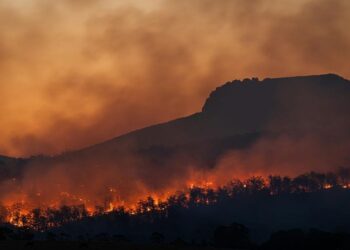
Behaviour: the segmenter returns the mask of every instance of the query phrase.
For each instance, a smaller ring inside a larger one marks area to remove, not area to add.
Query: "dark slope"
[[[202,164],[206,166],[213,166],[218,157],[228,150],[248,147],[262,136],[273,135],[286,132],[299,134],[316,133],[321,134],[326,130],[337,130],[345,135],[349,135],[350,82],[342,77],[332,74],[325,75],[266,79],[260,81],[256,79],[235,80],[227,83],[213,91],[206,101],[201,112],[179,119],[138,130],[90,147],[51,158],[38,160],[48,165],[52,163],[62,162],[81,166],[88,162],[96,164],[122,161],[130,156],[145,159],[147,163],[163,166],[176,159],[177,164]]]
[[[156,145],[169,146],[180,145],[204,141],[216,138],[222,138],[227,136],[247,134],[265,130],[268,124],[275,115],[284,115],[278,113],[290,111],[304,104],[310,106],[298,111],[305,111],[311,108],[321,108],[325,105],[335,104],[339,108],[349,108],[350,100],[350,82],[336,75],[329,74],[327,75],[283,78],[267,79],[260,81],[253,79],[248,79],[241,81],[237,80],[229,82],[213,91],[206,101],[201,112],[187,117],[161,124],[138,130],[83,150],[97,150],[100,148],[105,148],[114,147],[120,144],[136,145],[143,148]],[[319,114],[311,114],[310,121],[315,116],[324,115],[320,111]],[[311,103],[314,107],[310,107]]]
[[[17,176],[19,176],[22,170],[22,169],[30,160],[23,159],[19,158],[12,158],[0,155],[0,181]]]
[[[242,81],[237,80],[229,82],[218,88],[210,94],[203,107],[202,112],[183,118],[138,130],[97,145],[72,153],[70,155],[96,155],[104,152],[108,154],[127,148],[138,149],[146,149],[152,147],[181,147],[185,145],[192,147],[196,145],[213,144],[229,140],[237,141],[237,147],[248,137],[250,142],[252,137],[260,135],[263,131],[277,134],[280,130],[287,130],[316,129],[325,126],[329,126],[332,121],[340,119],[339,123],[348,121],[350,104],[350,82],[334,74],[326,74],[328,75],[266,79],[262,81],[255,79],[246,79]],[[341,127],[348,124],[337,124]]]

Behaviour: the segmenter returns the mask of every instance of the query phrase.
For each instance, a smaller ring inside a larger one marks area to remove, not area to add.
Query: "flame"
[[[178,190],[169,188],[169,189],[158,193],[154,192],[142,196],[138,196],[136,201],[130,201],[122,200],[116,187],[107,187],[105,197],[99,201],[90,197],[65,191],[61,191],[57,197],[54,197],[50,200],[44,200],[45,194],[42,190],[35,192],[33,197],[29,197],[28,193],[21,190],[14,196],[2,201],[1,209],[6,211],[0,219],[17,227],[29,227],[40,230],[40,226],[35,224],[36,219],[41,216],[46,219],[66,205],[66,209],[76,209],[77,216],[73,220],[80,219],[86,216],[93,216],[99,214],[107,214],[122,208],[125,212],[132,216],[141,213],[148,213],[154,211],[166,211],[170,198],[177,195]],[[217,202],[216,194],[220,188],[226,187],[216,184],[214,180],[207,179],[203,180],[191,180],[181,192],[185,195],[186,202],[192,202],[196,204],[208,205]],[[266,178],[259,177],[249,179],[230,183],[230,185],[235,185],[245,192],[249,192],[249,190],[261,190],[266,189],[270,195],[279,195],[271,188],[271,184]],[[350,189],[350,183],[341,180],[337,185],[329,183],[325,183],[319,186],[319,189],[331,189],[336,188]],[[49,222],[44,226],[48,228],[57,226],[73,219],[67,218],[58,223],[53,222]],[[312,192],[309,188],[296,183],[295,187],[305,192]]]

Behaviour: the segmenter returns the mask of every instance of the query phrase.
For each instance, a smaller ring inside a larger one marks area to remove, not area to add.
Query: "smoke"
[[[199,110],[210,91],[222,82],[235,78],[311,74],[333,72],[350,77],[347,61],[350,55],[350,35],[347,27],[350,20],[349,3],[344,0],[302,0],[290,2],[277,0],[220,0],[162,0],[150,5],[138,0],[127,4],[115,1],[60,1],[56,3],[39,0],[32,0],[25,4],[14,1],[0,0],[0,112],[0,154],[23,156],[38,154],[54,154],[87,146],[144,126],[190,114]],[[149,195],[163,198],[174,192],[192,184],[214,183],[220,186],[233,178],[242,178],[254,175],[283,174],[293,175],[312,170],[324,171],[348,164],[349,134],[345,133],[350,124],[342,117],[348,106],[337,103],[329,106],[329,102],[314,104],[310,92],[321,100],[324,94],[310,89],[305,94],[287,91],[279,95],[280,112],[263,128],[278,134],[263,136],[251,148],[227,152],[212,169],[205,169],[197,162],[190,162],[185,154],[161,151],[164,158],[146,158],[139,152],[107,151],[100,155],[91,154],[77,160],[68,154],[67,158],[38,158],[28,165],[20,178],[4,181],[0,187],[0,200],[7,204],[28,200],[33,206],[83,202],[89,205],[124,202],[132,204]],[[294,131],[290,135],[283,131]],[[297,100],[289,100],[293,95]]]
[[[349,76],[347,61],[349,57],[349,33],[347,27],[350,17],[347,0],[303,0],[290,2],[273,0],[264,1],[224,0],[219,2],[208,0],[164,0],[146,4],[142,1],[131,1],[127,3],[116,1],[68,1],[50,2],[39,0],[22,2],[2,0],[0,4],[0,109],[2,116],[0,120],[0,153],[19,156],[38,154],[53,154],[90,145],[141,127],[171,119],[198,111],[209,92],[221,82],[234,78],[276,76],[331,72]]]

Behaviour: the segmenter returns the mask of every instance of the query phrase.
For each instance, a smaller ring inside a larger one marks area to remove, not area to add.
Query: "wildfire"
[[[188,186],[191,190],[192,189],[196,187],[203,188],[207,188],[214,187],[214,182],[210,181],[199,181],[201,182],[190,181]]]
[[[163,211],[166,209],[166,205],[164,201],[168,200],[175,192],[167,191],[160,194],[155,193],[150,195],[146,203],[139,202],[138,204],[122,201],[118,195],[117,189],[113,187],[109,187],[103,202],[99,202],[93,201],[85,197],[65,191],[61,191],[56,199],[52,199],[50,202],[42,201],[38,203],[32,204],[24,192],[17,194],[21,197],[21,201],[11,200],[7,200],[6,203],[1,206],[2,208],[0,221],[6,222],[18,227],[27,227],[36,228],[35,221],[36,217],[48,217],[53,216],[49,213],[57,214],[62,207],[73,207],[71,208],[82,207],[80,212],[85,214],[77,217],[78,219],[83,216],[93,216],[97,214],[103,214],[110,213],[119,209],[122,208],[130,215],[135,215],[142,212],[151,212],[152,210]],[[202,190],[206,190],[213,186],[213,182],[206,181],[198,185],[193,182],[185,189],[192,191],[198,188]],[[42,192],[36,192],[35,196],[39,201],[43,197]],[[195,199],[196,203],[204,202],[205,204],[209,204],[209,200]],[[45,226],[50,227],[58,226],[54,223],[50,223]],[[145,206],[141,210],[140,206]],[[147,197],[142,198],[146,199]]]
[[[336,182],[325,182],[320,180],[317,186],[313,176],[310,176],[309,181],[297,177],[294,179],[269,176],[269,179],[258,177],[253,177],[243,181],[237,180],[231,182],[225,186],[219,186],[210,180],[200,181],[190,181],[185,189],[179,192],[168,190],[161,193],[152,193],[143,197],[138,197],[138,201],[133,202],[122,200],[119,195],[117,188],[113,187],[107,188],[105,194],[101,196],[99,201],[80,194],[76,194],[65,191],[61,191],[57,197],[53,197],[50,201],[44,200],[45,194],[41,191],[34,192],[35,202],[25,195],[25,192],[17,192],[16,199],[3,201],[3,203],[0,207],[0,221],[9,223],[17,227],[29,227],[38,230],[43,230],[52,227],[56,227],[68,222],[97,215],[111,213],[115,211],[122,211],[132,216],[145,213],[151,213],[155,211],[166,214],[167,209],[169,205],[178,202],[181,206],[186,207],[193,205],[209,205],[217,202],[220,192],[226,192],[228,196],[234,197],[238,193],[244,193],[251,194],[255,192],[265,191],[270,195],[277,195],[284,192],[311,192],[324,189],[327,190],[335,188],[346,189],[350,189],[350,183],[343,180]],[[40,224],[40,221],[45,221],[44,225]]]
[[[9,223],[15,225],[13,226],[21,227],[25,226],[25,224],[23,218],[26,218],[25,221],[30,223],[30,211],[29,211],[25,209],[21,210],[16,210],[12,212],[8,215],[6,219]]]

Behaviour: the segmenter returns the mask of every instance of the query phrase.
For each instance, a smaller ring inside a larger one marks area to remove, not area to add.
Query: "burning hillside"
[[[210,185],[215,190],[233,179],[246,179],[253,176],[285,175],[295,176],[308,171],[334,171],[340,166],[348,166],[350,162],[349,154],[350,144],[350,116],[348,111],[350,107],[350,82],[336,75],[315,76],[258,80],[252,79],[229,82],[211,93],[204,106],[202,112],[180,119],[142,129],[84,149],[55,156],[40,156],[24,159],[0,158],[1,177],[0,192],[0,200],[6,212],[9,207],[10,215],[6,215],[6,220],[16,225],[30,224],[36,215],[31,211],[38,208],[56,213],[61,206],[74,207],[73,213],[79,218],[96,213],[107,212],[122,206],[132,211],[136,210],[138,201],[150,196],[160,204],[177,191],[196,186]],[[333,184],[327,183],[319,188],[332,187]],[[46,214],[43,218],[51,217]],[[341,186],[348,186],[345,182]]]
[[[343,190],[348,190],[350,187],[350,170],[342,168],[336,173],[320,173],[312,172],[292,178],[285,176],[270,176],[267,178],[257,177],[253,177],[243,180],[235,179],[221,186],[215,186],[215,184],[210,182],[199,185],[192,184],[184,190],[170,193],[162,197],[156,195],[145,197],[137,202],[127,204],[118,200],[118,195],[116,191],[110,188],[103,197],[104,197],[103,203],[92,203],[92,202],[68,193],[62,193],[60,197],[55,197],[57,203],[45,204],[35,207],[24,200],[12,203],[11,205],[2,205],[0,211],[0,218],[2,223],[9,223],[17,227],[22,227],[40,231],[46,231],[52,228],[57,228],[69,223],[79,221],[89,217],[97,217],[102,215],[117,214],[121,213],[130,216],[158,216],[166,218],[174,207],[181,207],[185,209],[189,209],[200,206],[214,206],[228,200],[234,201],[240,197],[253,197],[257,194],[265,196],[276,196],[296,194],[322,192],[328,190],[338,191]]]

